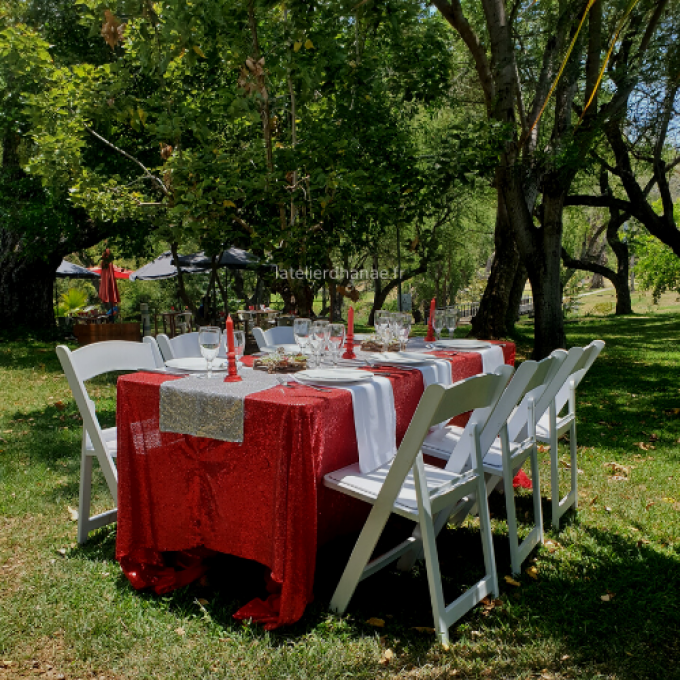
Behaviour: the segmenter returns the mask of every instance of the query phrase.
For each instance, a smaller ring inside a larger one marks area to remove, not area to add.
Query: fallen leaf
[[[379,662],[381,665],[387,666],[394,657],[394,653],[391,649],[385,649],[382,654]]]
[[[607,594],[601,596],[601,600],[605,602],[609,602],[611,599],[611,597]]]
[[[612,511],[611,507],[607,506],[605,506],[605,511],[609,513]]]
[[[565,661],[569,659],[570,657],[570,655],[566,654],[561,657],[562,662],[563,661]]]
[[[648,510],[654,505],[655,505],[655,502],[651,501],[647,503],[645,509]]]
[[[63,411],[65,408],[65,406],[63,402],[61,401],[56,401],[54,404],[54,405],[59,411]]]
[[[208,599],[200,598],[196,601],[202,606],[207,606],[209,603]]]
[[[473,637],[481,637],[482,635],[482,633],[480,631],[474,630],[470,632]]]
[[[508,584],[516,587],[520,587],[521,585],[522,584],[515,580],[510,576],[504,576],[505,580]]]
[[[525,570],[528,575],[535,580],[539,579],[538,578],[538,571],[536,567],[535,566],[531,566]]]
[[[185,636],[185,630],[181,627],[179,627],[175,629],[176,634],[180,636]]]
[[[61,556],[65,556],[66,554],[66,549],[64,548],[59,548],[61,549],[57,549],[57,553],[61,555]]]
[[[78,521],[79,516],[78,511],[70,506],[67,506],[67,508],[69,515],[71,521]]]
[[[548,445],[540,445],[537,447],[537,451],[540,453],[544,453],[550,451],[550,446]]]
[[[372,626],[377,627],[381,627],[381,628],[385,626],[385,621],[382,619],[374,617],[370,617],[365,623]]]

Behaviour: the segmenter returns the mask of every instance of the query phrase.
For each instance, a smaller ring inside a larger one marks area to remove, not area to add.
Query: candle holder
[[[228,369],[228,375],[224,378],[224,382],[237,382],[242,381],[242,377],[238,373],[236,365],[235,352],[233,351],[227,351]]]
[[[349,337],[346,337],[345,342],[345,351],[341,358],[351,360],[357,358],[353,350],[354,340],[353,336]]]
[[[428,322],[428,331],[425,340],[427,342],[434,342],[436,339],[434,332],[434,331],[431,320],[429,321]]]

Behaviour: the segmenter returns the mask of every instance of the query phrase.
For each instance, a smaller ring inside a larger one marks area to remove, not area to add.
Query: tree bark
[[[505,316],[506,335],[511,335],[515,332],[515,323],[519,320],[519,310],[525,287],[527,280],[527,272],[524,264],[520,261],[516,271],[509,297],[508,305]]]
[[[486,339],[496,339],[505,337],[508,331],[508,313],[510,306],[510,300],[514,282],[520,266],[520,258],[510,226],[502,197],[499,194],[495,233],[495,254],[486,287],[477,314],[472,320],[471,336]],[[513,321],[510,327],[515,327]]]

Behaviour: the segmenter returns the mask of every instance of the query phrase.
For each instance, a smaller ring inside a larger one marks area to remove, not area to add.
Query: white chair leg
[[[422,456],[413,469],[415,486],[421,488],[419,503],[421,504],[421,516],[424,520],[421,524],[421,530],[427,575],[436,633],[441,644],[445,645],[449,643],[448,625],[446,617],[446,608],[444,600],[434,526],[426,483],[421,476],[424,471],[422,463]]]
[[[92,469],[92,457],[83,450],[81,457],[80,486],[79,493],[78,537],[78,542],[82,545],[87,542],[89,531],[89,521],[91,505]]]
[[[511,566],[513,574],[518,574],[521,570],[521,559],[519,553],[519,542],[515,502],[512,469],[508,466],[504,466],[503,473],[503,483],[506,507],[508,530],[508,536],[510,548],[511,562]],[[483,503],[480,503],[480,513]]]
[[[556,420],[555,405],[553,400],[550,405],[550,460],[551,490],[552,523],[555,530],[559,530],[560,507],[559,472],[558,445],[556,427]]]
[[[576,510],[578,506],[578,470],[577,451],[576,428],[575,417],[570,424],[570,440],[571,462],[571,487],[574,499],[573,504],[574,510]]]
[[[531,463],[532,485],[532,490],[534,517],[535,526],[538,530],[539,538],[541,545],[544,541],[543,525],[542,502],[540,491],[540,478],[537,447],[535,442],[530,457]]]
[[[499,597],[499,589],[492,535],[489,510],[488,505],[488,497],[485,497],[486,487],[482,474],[478,481],[478,496],[481,500],[479,504],[480,530],[484,559],[486,576],[491,579],[491,586],[493,597]]]
[[[330,609],[340,614],[344,613],[358,584],[361,580],[366,566],[369,561],[381,534],[391,513],[392,506],[385,504],[383,508],[375,504],[368,517],[334,593],[331,600]]]

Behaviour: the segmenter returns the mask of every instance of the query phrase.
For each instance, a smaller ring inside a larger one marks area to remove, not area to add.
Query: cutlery
[[[281,376],[276,376],[277,381],[279,382],[282,387],[287,387],[292,389],[296,387],[308,387],[316,390],[322,392],[329,392],[332,390],[323,388],[313,385],[300,383],[296,381],[285,378]]]

